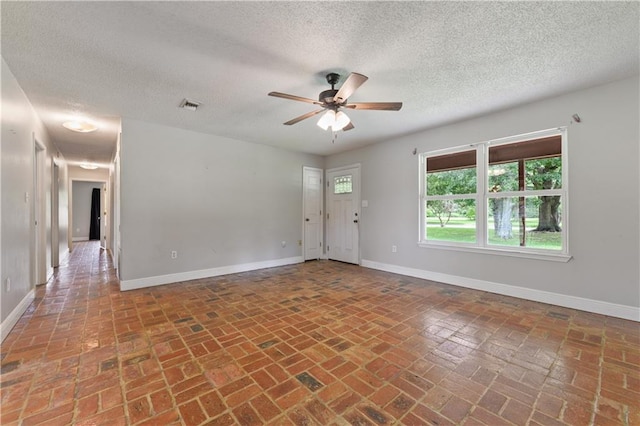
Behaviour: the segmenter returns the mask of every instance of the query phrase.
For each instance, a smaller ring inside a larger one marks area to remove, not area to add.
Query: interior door
[[[346,168],[328,170],[327,175],[328,202],[327,209],[327,232],[328,236],[327,247],[328,259],[345,262],[359,264],[359,260],[360,182],[360,165]]]
[[[322,245],[322,170],[308,167],[303,167],[304,196],[303,200],[304,220],[303,224],[304,228],[304,259],[307,260],[319,259],[321,257]]]

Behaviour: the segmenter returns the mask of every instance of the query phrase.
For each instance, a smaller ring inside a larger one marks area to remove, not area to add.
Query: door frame
[[[357,197],[356,201],[358,221],[358,234],[357,245],[358,253],[357,264],[360,265],[362,260],[360,241],[361,243],[361,231],[362,227],[360,226],[362,218],[361,210],[362,211],[361,203],[362,197],[361,191],[362,169],[361,163],[355,163],[353,164],[337,167],[325,170],[324,178],[326,183],[325,188],[330,188],[330,183],[328,176],[330,173],[339,172],[350,169],[357,169],[358,178],[356,181]],[[324,250],[325,258],[330,258],[326,250],[326,246],[331,244],[329,230],[327,226],[325,229],[326,236],[325,241],[326,241]],[[325,206],[329,206],[328,197],[331,195],[329,189],[324,190],[325,196]],[[325,218],[329,211],[325,208]]]
[[[68,213],[69,217],[68,236],[67,235],[70,253],[73,249],[73,182],[85,182],[98,183],[102,184],[101,189],[101,217],[105,211],[109,212],[109,199],[107,196],[103,196],[103,187],[108,191],[110,186],[108,180],[103,179],[79,178],[69,178],[68,199],[68,206],[69,204]],[[100,232],[101,230],[100,242],[102,245],[102,238],[106,236],[106,248],[109,249],[109,233],[111,230],[109,221],[107,222],[105,235],[102,235],[103,230],[102,223],[102,219],[101,219]],[[105,205],[102,205],[102,200],[104,200]]]
[[[320,259],[326,259],[326,254],[324,244],[325,223],[324,219],[325,205],[324,201],[325,195],[324,184],[325,174],[323,169],[309,166],[303,166],[302,187],[302,216],[301,220],[302,226],[302,238],[301,242],[302,252],[302,258],[306,261],[306,249],[305,228],[306,196],[305,198],[306,172],[309,171],[315,171],[320,173],[321,180],[320,187],[320,205],[321,213],[319,216],[319,240],[321,249],[320,250]]]
[[[32,289],[36,286],[47,282],[47,270],[46,213],[45,209],[46,201],[44,198],[46,196],[45,187],[45,164],[47,155],[46,148],[36,137],[34,132],[32,135],[33,143],[33,187],[31,208],[32,212],[31,228],[33,237],[32,242]]]
[[[52,159],[52,168],[51,209],[51,266],[55,268],[59,267],[60,260],[59,251],[59,190],[60,192],[59,183],[60,166],[53,157]]]

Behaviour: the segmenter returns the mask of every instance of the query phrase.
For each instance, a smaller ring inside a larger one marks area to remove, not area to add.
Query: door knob
[[[310,218],[305,218],[305,222],[306,220],[308,223],[309,219]]]

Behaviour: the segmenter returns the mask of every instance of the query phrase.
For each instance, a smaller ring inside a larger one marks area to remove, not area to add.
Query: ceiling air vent
[[[182,101],[179,105],[179,107],[190,111],[196,111],[197,109],[201,104],[198,102],[192,101],[185,98]]]

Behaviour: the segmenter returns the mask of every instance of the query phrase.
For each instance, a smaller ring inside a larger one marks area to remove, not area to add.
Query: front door
[[[360,211],[359,207],[360,201],[360,165],[344,168],[327,170],[327,202],[327,232],[328,230],[327,253],[329,259],[350,263],[359,264],[359,231]]]

